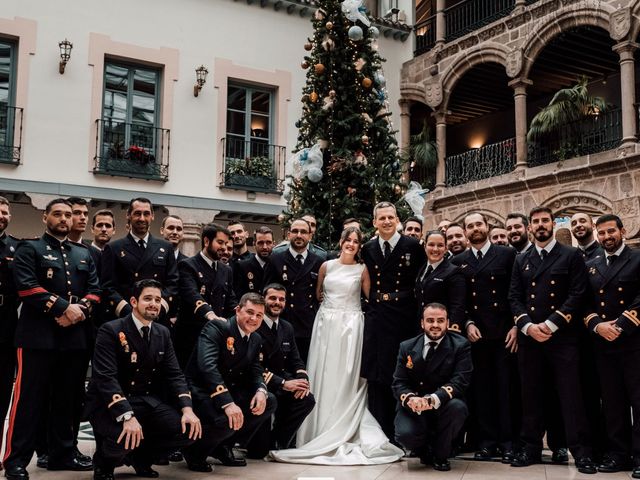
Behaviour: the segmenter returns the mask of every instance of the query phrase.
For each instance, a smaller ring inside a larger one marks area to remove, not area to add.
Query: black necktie
[[[146,344],[148,345],[150,340],[150,327],[148,326],[143,326],[142,328],[141,326],[142,336],[142,337]]]
[[[437,345],[437,342],[434,341],[428,342],[428,344],[429,348],[424,359],[428,363],[432,358],[435,354],[436,349]]]
[[[482,251],[478,251],[477,253],[477,257],[478,261],[481,261],[483,257],[483,255]]]
[[[298,254],[296,257],[296,259],[299,265],[302,266],[304,262],[303,256],[302,254]]]
[[[249,337],[247,334],[244,338],[243,336],[243,341],[245,346],[248,345],[249,341]]]
[[[541,250],[540,255],[542,261],[544,261],[548,253],[545,249]]]
[[[608,258],[608,266],[610,266],[615,262],[618,257],[617,255],[610,255]]]
[[[137,242],[142,252],[143,250],[143,253],[146,248],[145,243],[143,239],[139,239],[138,242]]]
[[[391,252],[391,246],[389,242],[385,240],[384,245],[384,258],[386,259],[390,256]]]
[[[277,322],[274,321],[272,325],[272,330],[273,332],[277,332],[278,325]]]

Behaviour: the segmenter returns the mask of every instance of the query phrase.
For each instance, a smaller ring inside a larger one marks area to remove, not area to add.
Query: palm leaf
[[[411,160],[415,162],[416,166],[424,168],[435,168],[437,165],[437,149],[435,141],[431,138],[431,134],[426,120],[420,133],[415,135],[410,135],[409,151],[408,153]]]

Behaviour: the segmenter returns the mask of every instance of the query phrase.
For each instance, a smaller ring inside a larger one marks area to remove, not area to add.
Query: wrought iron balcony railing
[[[127,123],[114,119],[106,118],[96,120],[96,147],[94,173],[151,180],[168,181],[168,175],[170,144],[170,130],[139,123]]]
[[[222,139],[223,163],[220,186],[226,188],[258,192],[282,194],[284,188],[286,147],[275,145],[256,139],[247,141],[243,138],[228,137]]]
[[[416,42],[415,47],[414,56],[417,56],[430,50],[435,45],[436,39],[436,16],[434,15],[415,25],[414,28]]]
[[[491,144],[459,154],[447,157],[445,160],[445,182],[447,186],[455,186],[504,174],[513,170],[515,166],[515,138],[510,138],[497,143]]]
[[[465,35],[508,15],[513,9],[515,5],[515,0],[464,0],[444,10],[445,11],[446,37],[446,41],[450,41]]]
[[[0,164],[6,164],[19,165],[21,158],[22,119],[23,115],[23,109],[18,107],[9,106],[5,104],[0,104]]]
[[[581,156],[610,150],[619,146],[622,139],[622,117],[620,108],[606,110],[578,122],[574,122],[563,126],[554,134],[543,141],[528,144],[528,167],[538,166]]]

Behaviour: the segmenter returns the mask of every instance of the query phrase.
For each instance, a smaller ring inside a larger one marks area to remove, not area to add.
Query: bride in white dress
[[[322,302],[314,323],[307,368],[311,387],[316,399],[316,406],[299,429],[297,436],[297,448],[270,452],[273,459],[280,462],[332,465],[369,465],[389,463],[399,460],[405,452],[391,444],[367,408],[367,381],[360,377],[360,371],[364,320],[361,305],[361,291],[368,296],[369,290],[369,276],[364,264],[358,263],[355,258],[362,244],[362,236],[358,228],[350,227],[343,231],[340,242],[341,253],[338,259],[325,262],[320,268],[317,293]]]

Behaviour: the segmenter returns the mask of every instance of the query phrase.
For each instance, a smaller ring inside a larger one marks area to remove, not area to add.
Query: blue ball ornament
[[[379,38],[380,32],[378,28],[374,26],[371,26],[369,29],[369,33],[371,37],[375,39]]]
[[[351,27],[350,27],[348,31],[348,35],[350,40],[355,41],[359,41],[363,39],[364,33],[361,27],[355,25]]]

